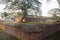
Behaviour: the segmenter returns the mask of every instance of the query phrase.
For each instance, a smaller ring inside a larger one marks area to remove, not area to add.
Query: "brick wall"
[[[17,37],[18,39],[27,40],[37,40],[38,38],[38,40],[42,39],[41,35],[42,37],[42,33],[25,33],[21,31],[21,30],[14,27],[6,27],[5,30],[6,28],[6,32],[12,35]]]
[[[26,22],[42,22],[46,21],[46,19],[36,18],[31,18],[33,17],[29,18],[26,18]]]
[[[1,24],[0,22],[0,28],[1,30],[5,31],[5,26],[3,21]]]
[[[14,27],[6,27],[6,32],[17,37],[18,38],[24,40],[41,40],[46,37],[57,31],[60,31],[60,25],[53,25],[44,27],[42,25],[43,28],[41,32],[30,33],[26,33],[22,31],[18,28]]]

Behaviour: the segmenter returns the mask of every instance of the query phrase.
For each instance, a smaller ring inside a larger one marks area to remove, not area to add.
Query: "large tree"
[[[48,12],[51,16],[52,15],[53,20],[57,20],[60,19],[60,9],[59,8],[55,8],[51,10]]]
[[[8,5],[4,8],[7,9],[18,10],[22,10],[23,11],[23,15],[24,15],[22,19],[21,20],[23,23],[23,19],[26,18],[27,14],[28,16],[27,10],[29,9],[33,9],[33,12],[35,9],[35,11],[40,13],[41,15],[41,8],[40,10],[41,4],[38,0],[12,0],[14,1],[10,2],[10,5]]]

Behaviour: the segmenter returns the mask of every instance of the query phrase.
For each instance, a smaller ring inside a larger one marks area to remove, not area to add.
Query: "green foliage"
[[[27,15],[27,9],[33,9],[33,11],[36,10],[38,14],[38,11],[41,15],[41,8],[40,10],[41,4],[38,0],[15,0],[11,2],[10,6],[8,5],[4,8],[7,9],[17,10],[21,9],[23,12],[24,17],[28,16]],[[35,7],[35,5],[36,5],[36,6]]]
[[[55,8],[51,10],[49,12],[47,12],[53,16],[51,18],[54,20],[60,20],[60,10],[59,8]],[[57,16],[58,14],[59,16]]]
[[[7,17],[8,15],[7,11],[6,13],[5,11],[3,14],[2,12],[2,16]]]
[[[17,12],[16,15],[18,17],[23,16],[23,13],[21,12]]]
[[[41,5],[41,1],[40,3],[38,0],[15,0],[11,2],[9,6],[8,4],[4,9],[8,9],[9,11],[9,9],[16,10],[22,10],[23,14],[23,18],[22,17],[21,22],[23,22],[23,19],[26,18],[26,16],[28,15],[27,11],[28,12],[27,10],[30,9],[34,11],[37,11],[35,12],[41,14],[42,12],[41,11],[41,7],[40,9]],[[22,15],[19,13],[18,13],[19,15],[18,16]]]

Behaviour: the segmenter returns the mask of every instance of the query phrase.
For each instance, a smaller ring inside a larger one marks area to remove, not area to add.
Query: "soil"
[[[46,38],[43,39],[46,40],[60,40],[60,31],[54,33],[53,34]]]

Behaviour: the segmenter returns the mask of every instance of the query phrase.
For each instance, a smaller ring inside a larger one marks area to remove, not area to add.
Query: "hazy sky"
[[[3,12],[3,8],[6,6],[4,4],[0,4],[0,12]]]
[[[45,16],[51,16],[49,15],[48,15],[48,11],[54,8],[59,8],[57,0],[50,0],[49,4],[47,1],[48,0],[43,0],[42,3],[42,15]]]
[[[42,15],[45,16],[50,16],[46,13],[48,13],[48,11],[54,8],[58,8],[59,7],[57,1],[58,0],[52,0],[48,3],[47,4],[47,0],[41,0],[42,5],[42,9],[41,7],[42,11]],[[5,4],[0,4],[0,12],[3,12],[3,8],[5,7]],[[40,1],[40,0],[39,0],[39,1]]]

